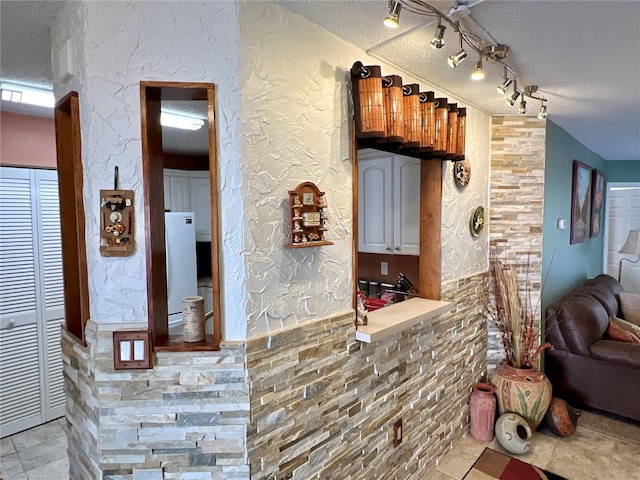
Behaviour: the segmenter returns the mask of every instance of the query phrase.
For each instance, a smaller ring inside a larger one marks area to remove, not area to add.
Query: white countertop
[[[368,325],[358,326],[356,332],[356,340],[371,343],[408,329],[421,322],[435,317],[443,313],[449,312],[454,305],[450,302],[418,298],[412,298],[405,301],[394,304],[368,313]]]

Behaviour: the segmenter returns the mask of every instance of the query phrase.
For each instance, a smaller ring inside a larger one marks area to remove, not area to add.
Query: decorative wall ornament
[[[470,180],[471,172],[471,165],[468,159],[463,160],[454,162],[454,178],[456,183],[459,187],[464,188],[468,186]]]
[[[471,216],[470,225],[471,232],[474,237],[479,236],[484,226],[484,209],[482,206],[478,206],[473,212]]]

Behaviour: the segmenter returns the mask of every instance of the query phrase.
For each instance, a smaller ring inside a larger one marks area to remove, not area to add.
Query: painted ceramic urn
[[[471,435],[476,441],[485,442],[491,442],[494,434],[495,413],[496,405],[495,390],[492,385],[485,383],[475,383],[472,387],[472,392],[470,398],[470,431]]]
[[[535,430],[542,420],[550,404],[552,396],[552,386],[547,377],[535,367],[527,368],[515,368],[505,363],[500,363],[491,374],[490,383],[495,387],[500,415],[510,412],[518,414],[525,419],[531,428]]]

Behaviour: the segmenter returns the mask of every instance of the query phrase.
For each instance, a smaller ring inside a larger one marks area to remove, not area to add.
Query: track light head
[[[519,108],[518,110],[520,114],[525,114],[527,111],[527,103],[525,99],[525,96],[523,95],[520,102]]]
[[[513,106],[517,100],[520,95],[520,92],[516,90],[515,90],[513,94],[509,97],[506,100],[507,104],[511,106]]]
[[[388,15],[384,18],[383,24],[388,28],[393,29],[397,29],[399,26],[399,18],[402,6],[399,1],[389,0],[389,11]]]
[[[443,39],[446,28],[444,25],[441,25],[441,19],[442,18],[438,17],[438,25],[435,32],[434,36],[430,43],[433,49],[441,49],[444,45],[444,41]]]
[[[463,49],[462,49],[454,55],[449,56],[448,59],[448,63],[451,68],[455,68],[456,67],[466,58],[467,54],[465,50]]]
[[[482,80],[485,78],[485,74],[483,70],[482,62],[482,58],[481,58],[474,64],[474,69],[471,75],[471,79],[477,81]]]
[[[498,85],[497,88],[498,93],[505,95],[510,85],[512,84],[513,80],[509,78],[505,78],[502,84]]]
[[[537,118],[542,119],[540,120],[546,119],[548,115],[547,112],[547,108],[543,101],[543,103],[541,105],[539,113],[537,114]]]

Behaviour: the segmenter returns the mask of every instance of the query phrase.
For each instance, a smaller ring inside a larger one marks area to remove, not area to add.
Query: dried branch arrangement
[[[542,352],[547,348],[554,349],[550,343],[538,344],[538,332],[533,323],[538,309],[532,305],[527,273],[527,284],[524,301],[519,294],[516,265],[506,263],[493,252],[490,257],[489,277],[490,281],[485,303],[486,317],[498,327],[506,357],[506,362],[511,366],[517,368],[531,368]]]

